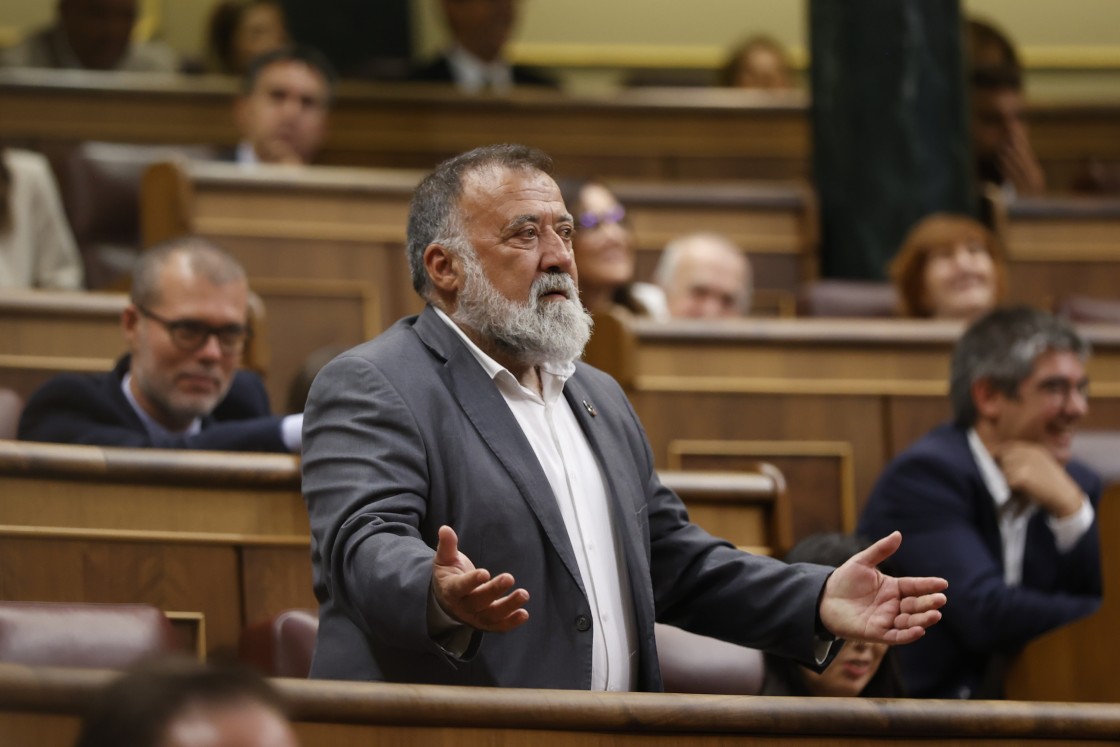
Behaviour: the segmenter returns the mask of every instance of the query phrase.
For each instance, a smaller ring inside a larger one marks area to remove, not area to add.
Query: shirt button
[[[582,632],[588,631],[591,627],[591,621],[586,615],[578,615],[575,622],[577,631]]]

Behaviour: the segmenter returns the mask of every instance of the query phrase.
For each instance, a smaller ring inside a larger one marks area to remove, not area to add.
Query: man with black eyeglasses
[[[300,451],[302,415],[272,416],[263,383],[255,374],[239,370],[243,350],[252,333],[248,317],[248,283],[243,269],[230,255],[204,239],[190,237],[170,242],[145,252],[134,269],[130,303],[122,315],[122,327],[129,351],[109,374],[62,374],[43,385],[28,401],[19,424],[18,436],[21,440],[117,446],[249,451]]]
[[[1000,698],[1008,659],[1034,637],[1093,612],[1102,599],[1100,549],[1096,512],[1101,492],[1101,478],[1071,458],[1073,434],[1088,411],[1087,344],[1068,324],[1048,312],[1023,307],[994,310],[971,325],[955,347],[948,390],[955,421],[935,429],[891,461],[873,489],[859,525],[860,535],[877,536],[899,529],[907,540],[891,560],[898,573],[938,575],[947,579],[955,601],[944,609],[944,620],[919,641],[898,650],[904,683],[910,696],[942,698]]]

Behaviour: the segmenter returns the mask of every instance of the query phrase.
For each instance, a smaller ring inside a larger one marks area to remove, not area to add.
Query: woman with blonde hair
[[[935,213],[925,217],[911,229],[888,271],[897,291],[901,316],[971,320],[994,308],[1005,300],[1007,292],[1007,272],[1003,249],[995,235],[976,220],[962,215]]]

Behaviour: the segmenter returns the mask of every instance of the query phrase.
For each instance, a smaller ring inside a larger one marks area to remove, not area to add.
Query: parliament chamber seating
[[[312,663],[318,626],[318,616],[316,611],[311,609],[293,609],[282,611],[271,617],[246,626],[241,632],[238,658],[269,677],[307,678]]]
[[[775,464],[785,476],[795,541],[817,531],[853,531],[860,507],[887,461],[936,425],[952,417],[947,397],[950,357],[962,327],[959,322],[899,319],[746,319],[707,323],[684,319],[663,324],[622,315],[596,315],[596,330],[584,358],[615,376],[625,388],[647,432],[657,465],[670,469],[734,470],[756,460]],[[1087,370],[1094,385],[1086,429],[1120,429],[1120,326],[1088,324],[1079,327],[1094,347]]]
[[[891,284],[883,282],[828,279],[817,279],[804,284],[798,295],[797,304],[798,315],[810,317],[889,318],[896,316],[898,311],[898,303],[895,291]]]
[[[0,662],[33,666],[51,666],[98,669],[124,669],[145,658],[178,651],[177,640],[171,624],[162,611],[151,605],[125,604],[54,603],[0,601]]]
[[[15,438],[23,403],[21,397],[14,390],[6,388],[0,388],[0,440]]]
[[[126,287],[132,266],[142,247],[140,239],[140,191],[143,174],[150,164],[176,159],[206,159],[215,157],[214,149],[206,146],[182,146],[93,142],[84,142],[72,149],[65,158],[59,181],[64,207],[84,262],[86,287],[93,289]]]
[[[279,678],[274,680],[301,744],[336,747],[367,747],[371,745],[456,745],[460,747],[511,747],[528,744],[561,747],[672,745],[683,747],[723,747],[758,744],[806,747],[854,747],[871,744],[887,747],[918,744],[967,745],[1095,745],[1114,742],[1120,730],[1120,706],[1113,704],[837,698],[808,698],[660,693],[613,693],[320,681]],[[116,675],[107,672],[0,665],[0,731],[11,744],[41,747],[68,747],[73,744],[86,702]]]
[[[666,692],[753,695],[761,691],[764,673],[762,653],[757,650],[735,645],[666,625],[656,624],[655,629],[659,659]],[[310,670],[318,627],[318,616],[313,610],[295,609],[281,612],[270,618],[248,626],[242,631],[238,658],[270,677],[306,678]]]

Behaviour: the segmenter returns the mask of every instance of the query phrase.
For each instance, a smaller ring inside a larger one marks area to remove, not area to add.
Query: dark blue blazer
[[[940,576],[949,581],[943,619],[917,642],[897,648],[907,692],[916,697],[967,698],[993,694],[989,672],[997,662],[1041,634],[1095,611],[1102,593],[1097,521],[1070,552],[1059,553],[1043,512],[1037,512],[1029,522],[1021,586],[1006,586],[1001,540],[996,509],[967,443],[967,429],[943,424],[891,461],[875,486],[862,515],[858,532],[872,540],[899,529],[904,536],[901,548],[891,562],[899,575]],[[1069,463],[1067,470],[1097,508],[1102,481],[1081,464]]]
[[[436,82],[455,83],[452,69],[446,55],[441,55],[431,61],[411,70],[407,76],[407,80],[419,82]],[[515,86],[540,86],[554,88],[558,88],[558,82],[533,68],[520,65],[511,65],[511,72],[512,81]]]
[[[20,440],[109,446],[238,451],[287,451],[281,437],[279,417],[271,415],[267,394],[259,377],[248,371],[238,371],[228,393],[211,414],[203,419],[201,432],[192,436],[174,435],[165,439],[152,439],[122,391],[122,379],[129,369],[130,357],[125,355],[112,371],[104,374],[62,374],[48,381],[32,394],[21,415],[17,436]]]

